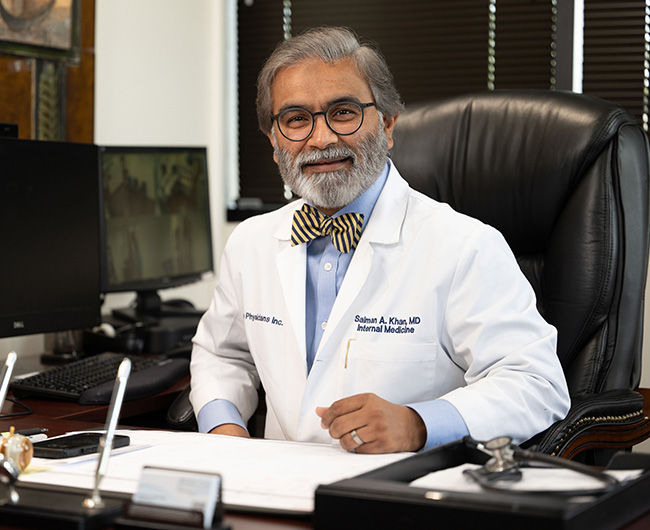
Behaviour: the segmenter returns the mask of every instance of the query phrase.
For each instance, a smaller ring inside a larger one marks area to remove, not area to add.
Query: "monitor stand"
[[[137,294],[135,307],[115,309],[112,312],[113,316],[122,320],[132,323],[153,324],[162,318],[167,317],[177,317],[200,318],[205,311],[197,309],[189,301],[181,299],[168,300],[163,302],[156,291],[138,291]]]
[[[190,302],[183,300],[162,301],[156,291],[143,291],[137,293],[136,303],[135,307],[116,309],[112,311],[112,316],[121,321],[136,326],[144,341],[144,351],[148,353],[164,353],[189,344],[195,332],[199,321],[205,311],[194,308]]]

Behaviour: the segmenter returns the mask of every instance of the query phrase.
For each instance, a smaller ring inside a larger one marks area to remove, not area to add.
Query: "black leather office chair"
[[[536,293],[541,314],[558,329],[558,354],[565,371],[574,404],[567,418],[530,441],[543,452],[571,458],[588,449],[625,449],[650,436],[650,422],[643,412],[643,398],[635,391],[640,381],[644,298],[649,242],[649,161],[647,136],[628,112],[610,102],[574,93],[531,90],[507,90],[464,95],[410,106],[397,121],[392,158],[399,170],[414,188],[502,231]],[[606,454],[589,452],[579,458],[594,463]]]
[[[625,449],[650,436],[650,422],[643,411],[643,397],[634,391],[640,380],[644,290],[649,246],[648,191],[649,165],[646,135],[626,111],[606,101],[569,93],[542,91],[494,91],[429,102],[410,107],[397,121],[392,157],[403,176],[419,190],[501,230],[535,290],[542,315],[558,329],[558,351],[574,402],[568,417],[530,441],[543,452],[571,458],[588,449]],[[193,429],[196,424],[185,392],[172,407],[167,419],[172,428]],[[256,434],[262,435],[263,417],[256,420]],[[582,460],[595,461],[594,453],[580,455]]]

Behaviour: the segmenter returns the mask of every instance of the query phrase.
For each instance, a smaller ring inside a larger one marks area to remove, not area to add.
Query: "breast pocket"
[[[436,396],[434,386],[436,362],[438,346],[434,343],[378,343],[362,341],[350,341],[347,354],[344,372],[344,392],[346,396],[368,392],[374,393],[393,403],[404,404],[430,400]]]

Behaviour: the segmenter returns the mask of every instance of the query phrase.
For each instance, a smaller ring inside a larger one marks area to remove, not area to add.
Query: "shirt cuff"
[[[425,425],[427,432],[427,438],[424,446],[421,450],[427,450],[440,445],[460,439],[469,434],[467,427],[463,418],[456,408],[450,403],[442,399],[431,401],[406,405],[420,415]]]
[[[240,413],[234,404],[228,400],[218,399],[210,402],[201,408],[197,416],[197,420],[199,432],[206,433],[210,432],[214,428],[224,424],[235,424],[247,430]]]

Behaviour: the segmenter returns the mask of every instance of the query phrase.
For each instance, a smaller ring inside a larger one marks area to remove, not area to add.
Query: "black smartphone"
[[[94,433],[80,433],[54,438],[48,439],[33,443],[35,457],[48,458],[54,459],[72,457],[86,454],[97,453],[99,446],[99,440],[104,433],[100,432]],[[119,435],[115,435],[113,441],[113,448],[119,448],[129,445],[131,439],[127,436]]]

